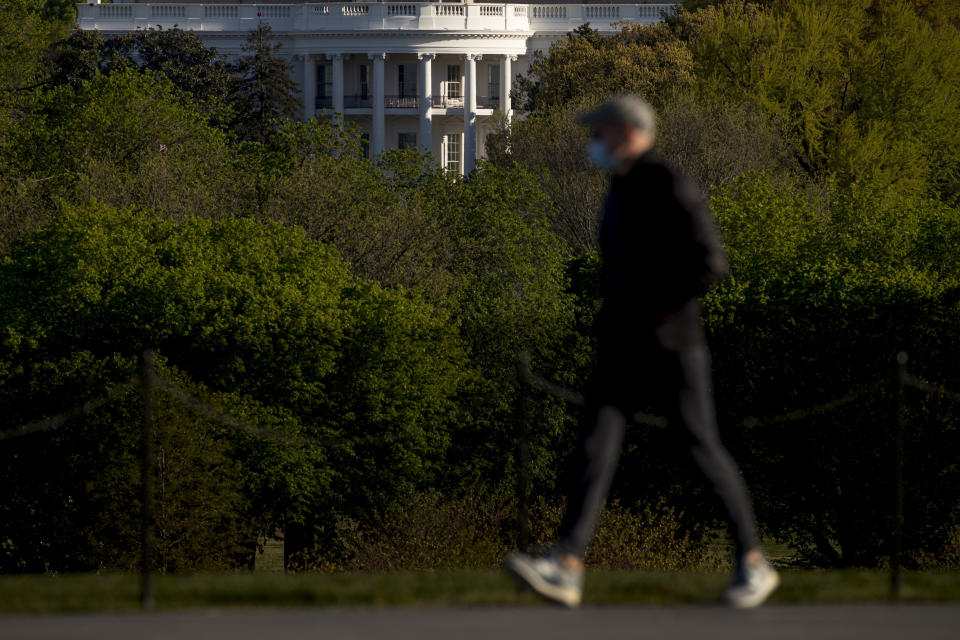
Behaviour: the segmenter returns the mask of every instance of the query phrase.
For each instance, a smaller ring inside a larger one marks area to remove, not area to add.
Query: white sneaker
[[[504,568],[543,597],[572,608],[580,604],[582,597],[584,578],[584,570],[568,569],[563,562],[561,551],[552,549],[542,554],[511,553],[505,558]]]
[[[739,558],[733,578],[723,596],[723,602],[734,608],[751,608],[759,606],[770,596],[780,583],[779,575],[764,557],[760,560],[751,563]]]

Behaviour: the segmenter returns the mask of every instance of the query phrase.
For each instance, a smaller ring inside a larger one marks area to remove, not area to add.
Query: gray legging
[[[659,398],[658,408],[666,413],[670,428],[682,428],[691,455],[724,505],[738,553],[759,547],[754,516],[746,487],[734,461],[720,441],[716,422],[712,395],[709,351],[703,342],[676,350],[668,350],[658,346],[601,355],[595,372],[586,393],[587,401],[581,424],[583,433],[575,464],[575,476],[568,495],[568,504],[558,544],[561,550],[582,558],[597,522],[619,458],[627,417],[642,407],[644,397]]]

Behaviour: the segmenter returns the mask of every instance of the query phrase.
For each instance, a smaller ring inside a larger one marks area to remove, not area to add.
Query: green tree
[[[931,199],[892,198],[879,186],[828,189],[824,206],[816,207],[790,187],[776,186],[762,175],[746,177],[719,191],[712,201],[731,256],[731,275],[705,300],[706,319],[713,341],[720,420],[729,427],[730,444],[743,453],[745,475],[755,489],[760,520],[777,536],[792,540],[805,559],[820,565],[878,566],[889,551],[891,474],[893,460],[888,393],[890,362],[900,348],[914,354],[911,367],[921,375],[955,388],[959,383],[955,345],[960,296],[960,261],[944,253],[942,241],[952,242],[960,232],[960,212]],[[909,554],[917,564],[927,563],[943,550],[956,519],[956,496],[960,481],[950,461],[957,453],[957,407],[908,393],[910,490]],[[866,386],[868,394],[850,406],[781,425],[762,426],[744,433],[743,416],[778,414],[828,401]]]
[[[99,75],[78,90],[65,86],[45,92],[31,118],[24,120],[14,140],[14,148],[19,165],[44,182],[49,193],[59,196],[77,193],[82,197],[125,198],[140,205],[151,204],[162,197],[167,204],[174,199],[170,193],[158,193],[167,189],[182,196],[203,173],[199,165],[206,165],[226,143],[224,134],[210,125],[195,103],[185,100],[166,77],[145,75],[131,68],[107,75]],[[168,183],[132,184],[131,177],[147,172],[157,177],[157,170],[164,168],[181,173],[179,179],[172,176]],[[104,189],[107,179],[116,186]]]
[[[272,29],[268,23],[259,22],[256,28],[250,31],[243,49],[245,53],[233,66],[232,70],[236,77],[231,100],[235,113],[232,125],[234,131],[241,140],[263,141],[268,139],[283,118],[293,118],[299,116],[303,107],[296,85],[291,76],[292,71],[290,63],[278,55],[280,44],[274,43]]]
[[[950,124],[960,118],[960,98],[954,90],[960,79],[960,32],[948,23],[935,28],[917,15],[913,7],[901,1],[838,3],[811,1],[776,4],[769,10],[737,0],[685,15],[682,26],[697,64],[698,87],[713,99],[722,95],[738,100],[756,100],[779,119],[796,144],[797,158],[812,176],[836,175],[843,180],[878,182],[904,194],[935,193],[953,202],[958,192],[957,128]]]
[[[229,120],[226,110],[233,80],[225,58],[213,48],[207,48],[196,34],[177,28],[167,30],[150,28],[123,35],[115,35],[105,39],[98,30],[77,30],[51,47],[45,59],[48,84],[54,86],[69,85],[77,89],[101,73],[105,74],[130,68],[137,68],[146,73],[161,73],[171,81],[179,94],[197,104],[200,111],[210,116],[214,123],[221,124]]]
[[[38,407],[51,414],[94,396],[131,372],[136,352],[151,345],[165,358],[165,370],[213,404],[250,421],[292,434],[361,439],[338,448],[277,446],[245,436],[233,437],[228,459],[216,458],[203,441],[184,444],[200,465],[222,468],[239,461],[244,499],[230,518],[241,519],[248,541],[292,522],[331,523],[338,513],[358,518],[375,506],[384,507],[394,495],[433,483],[449,443],[449,427],[456,414],[455,398],[467,367],[455,328],[445,315],[416,297],[353,278],[335,252],[291,229],[247,219],[219,221],[191,218],[177,224],[148,213],[94,205],[69,208],[9,254],[0,266],[0,324],[4,340],[0,348],[0,403],[6,426],[37,418]],[[135,440],[137,419],[116,415],[87,436],[67,429],[51,441],[41,436],[4,453],[4,496],[20,510],[5,521],[4,539],[15,540],[14,555],[37,520],[44,520],[26,461],[66,456],[64,486],[53,478],[36,486],[58,487],[46,500],[49,531],[73,527],[81,531],[62,538],[67,546],[85,531],[69,503],[71,482],[96,485],[97,461],[109,453],[123,468],[124,450],[102,451],[98,433],[113,427],[120,442]],[[81,545],[68,567],[90,567],[100,552]],[[204,485],[203,475],[185,483]],[[58,537],[43,537],[56,547]]]
[[[575,255],[590,251],[596,247],[596,234],[602,209],[600,204],[607,185],[604,175],[589,163],[584,149],[588,139],[588,131],[575,122],[576,115],[586,107],[580,102],[572,102],[565,106],[532,113],[527,118],[514,120],[508,127],[505,122],[487,142],[487,152],[493,164],[500,168],[518,167],[532,174],[551,201],[553,214],[550,218],[551,227],[565,242]]]
[[[7,0],[0,8],[0,48],[4,53],[0,65],[0,104],[6,104],[10,99],[12,93],[30,88],[40,81],[40,61],[46,48],[53,42],[65,36],[75,19],[76,13],[70,0]]]
[[[29,126],[35,106],[35,89],[44,80],[40,63],[44,51],[51,43],[65,36],[75,18],[75,10],[70,0],[12,0],[0,4],[0,134],[0,253],[12,241],[33,229],[43,215],[45,186],[18,162],[15,152],[16,140],[24,126]],[[13,213],[20,203],[29,203],[29,207],[15,215]]]
[[[664,89],[685,86],[693,82],[693,60],[688,49],[667,24],[656,23],[649,25],[627,25],[615,36],[602,36],[587,24],[568,34],[566,38],[552,43],[547,54],[536,53],[526,74],[518,77],[513,91],[520,109],[541,112],[573,102],[596,102],[615,92],[636,92],[655,102]]]

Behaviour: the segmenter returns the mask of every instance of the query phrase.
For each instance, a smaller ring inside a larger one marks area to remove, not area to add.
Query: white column
[[[501,66],[500,91],[500,106],[501,110],[506,116],[509,121],[512,116],[512,103],[510,94],[513,76],[512,71],[512,61],[517,60],[517,55],[503,55],[503,60]]]
[[[475,167],[476,155],[476,62],[481,56],[477,54],[465,54],[465,81],[464,106],[464,133],[463,156],[463,175],[469,175]]]
[[[304,120],[309,120],[314,117],[316,110],[316,82],[317,76],[314,57],[310,54],[303,54],[303,69],[304,77],[303,88]]]
[[[424,152],[428,153],[432,151],[432,64],[435,54],[428,54],[422,53],[417,55],[419,60],[418,77],[419,92],[418,90],[419,124],[418,144]]]
[[[338,53],[331,55],[332,63],[332,90],[333,94],[332,99],[332,107],[334,111],[334,118],[336,122],[341,122],[344,108],[344,74],[343,55]]]
[[[385,150],[385,107],[384,72],[386,53],[367,54],[373,61],[373,92],[372,96],[373,106],[372,112],[371,151],[371,157],[376,157]]]

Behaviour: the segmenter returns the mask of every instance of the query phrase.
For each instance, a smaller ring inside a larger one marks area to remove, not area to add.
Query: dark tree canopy
[[[207,48],[196,34],[176,28],[171,30],[155,29],[144,29],[125,35],[105,37],[98,31],[78,30],[50,48],[45,59],[47,82],[55,86],[68,85],[76,89],[100,74],[107,74],[124,69],[137,68],[145,72],[160,73],[167,77],[184,97],[193,101],[216,122],[223,120],[233,81],[226,59],[213,48]]]
[[[284,118],[295,118],[300,114],[303,106],[298,94],[298,88],[292,77],[292,68],[289,62],[278,54],[281,44],[275,43],[271,26],[261,21],[248,35],[244,49],[245,54],[231,67],[236,77],[231,97],[234,112],[233,129],[242,140],[265,141]]]
[[[116,38],[89,32],[67,33],[72,9],[62,1],[8,0],[0,4],[0,324],[0,430],[77,405],[130,377],[140,347],[157,347],[159,371],[208,403],[283,433],[360,439],[336,448],[283,447],[232,431],[167,399],[157,405],[164,430],[156,466],[163,485],[157,564],[168,571],[248,566],[258,537],[282,529],[297,565],[328,569],[493,567],[516,541],[517,433],[527,432],[534,539],[548,543],[562,511],[563,481],[575,441],[576,409],[516,381],[517,353],[528,351],[535,371],[570,388],[583,387],[593,353],[591,326],[600,303],[596,227],[608,178],[588,163],[576,113],[612,92],[631,90],[647,95],[658,111],[658,150],[699,183],[723,233],[732,273],[703,299],[703,321],[711,342],[717,410],[725,442],[741,464],[765,535],[790,545],[796,564],[878,567],[889,545],[892,480],[887,377],[894,352],[908,350],[912,374],[960,390],[960,7],[957,0],[701,2],[664,23],[631,26],[607,36],[585,26],[554,44],[516,85],[519,118],[499,120],[485,160],[465,179],[412,148],[366,158],[359,127],[322,117],[303,122],[290,70],[265,24],[254,31],[235,66],[182,30],[147,31]],[[136,562],[138,401],[134,390],[96,414],[0,447],[0,571],[119,569]],[[621,465],[590,561],[609,568],[718,568],[717,510],[667,429],[629,428]],[[906,408],[906,562],[921,567],[960,567],[960,406],[910,391]],[[860,390],[852,404],[785,423],[748,427],[743,420],[800,410]]]

